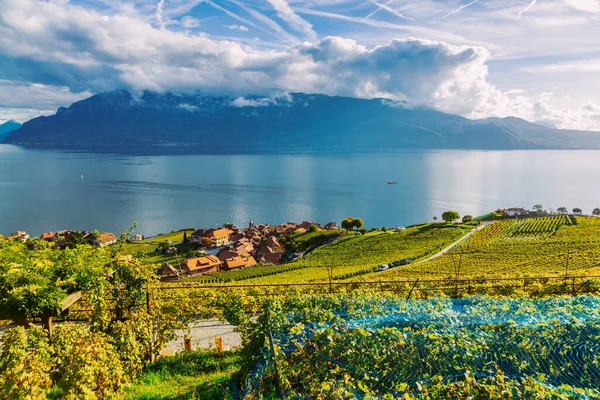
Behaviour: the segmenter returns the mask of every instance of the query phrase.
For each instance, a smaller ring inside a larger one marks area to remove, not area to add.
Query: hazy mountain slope
[[[371,149],[515,149],[550,148],[589,148],[600,149],[600,133],[557,130],[514,118],[473,120],[424,108],[411,109],[395,105],[381,99],[369,100],[319,95],[294,94],[286,98],[270,99],[251,97],[244,99],[147,92],[138,97],[121,90],[96,95],[59,110],[52,116],[35,118],[7,137],[4,142],[26,145],[62,148],[92,148],[100,150],[114,145],[131,149],[153,147],[163,148],[184,147],[200,151],[248,151],[261,149],[288,148],[316,150]]]
[[[1,140],[9,134],[9,133],[18,129],[22,126],[20,123],[12,120],[10,120],[2,124],[0,124],[0,140]]]

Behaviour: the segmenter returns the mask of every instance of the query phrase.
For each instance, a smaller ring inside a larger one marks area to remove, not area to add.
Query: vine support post
[[[52,341],[53,335],[53,325],[52,316],[49,316],[45,315],[47,316],[42,316],[42,325],[43,329],[47,330],[50,341]]]
[[[154,319],[152,318],[151,311],[151,304],[150,289],[150,285],[148,284],[146,288],[146,310],[148,314],[151,318],[151,325],[150,348],[150,357],[152,362],[156,361],[155,360],[155,354],[154,350],[155,344],[155,340]]]
[[[571,295],[574,296],[576,291],[575,284],[575,282],[576,278],[574,276],[572,279],[572,282]]]

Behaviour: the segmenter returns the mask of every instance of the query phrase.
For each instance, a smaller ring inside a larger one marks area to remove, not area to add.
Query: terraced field
[[[528,276],[574,274],[591,274],[600,273],[600,218],[590,217],[575,217],[572,225],[568,225],[567,217],[546,217],[535,220],[503,221],[497,222],[474,234],[471,238],[442,256],[429,261],[380,273],[364,275],[359,279],[398,279],[407,278],[438,279],[455,278],[457,274],[460,278]]]

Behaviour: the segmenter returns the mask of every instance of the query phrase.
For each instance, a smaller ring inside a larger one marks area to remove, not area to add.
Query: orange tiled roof
[[[229,236],[234,232],[226,228],[220,228],[222,229],[218,229],[212,232],[211,237],[218,239],[224,238]]]
[[[224,263],[227,269],[231,269],[243,267],[248,267],[253,266],[257,264],[255,259],[252,257],[241,257],[237,256],[239,257],[235,257],[227,259]]]
[[[105,243],[118,239],[114,233],[101,233],[99,237],[99,241]]]
[[[186,259],[184,262],[185,267],[190,271],[195,271],[195,270],[207,268],[220,265],[221,263],[217,257],[213,255],[210,255],[203,257]]]

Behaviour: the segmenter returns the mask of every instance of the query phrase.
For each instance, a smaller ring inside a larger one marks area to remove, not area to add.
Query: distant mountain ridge
[[[8,136],[9,133],[18,129],[23,125],[18,122],[13,120],[10,120],[2,124],[0,124],[0,139],[1,141],[4,137]]]
[[[425,108],[411,108],[382,99],[362,99],[298,93],[279,98],[210,96],[195,94],[190,95],[146,91],[137,97],[123,89],[99,94],[73,104],[68,108],[60,108],[55,115],[32,119],[6,137],[4,143],[67,149],[82,148],[100,150],[115,147],[131,149],[187,149],[204,152],[252,151],[263,149],[301,149],[323,151],[373,149],[488,149],[600,149],[600,132],[559,130],[514,118],[493,118],[474,120]]]

